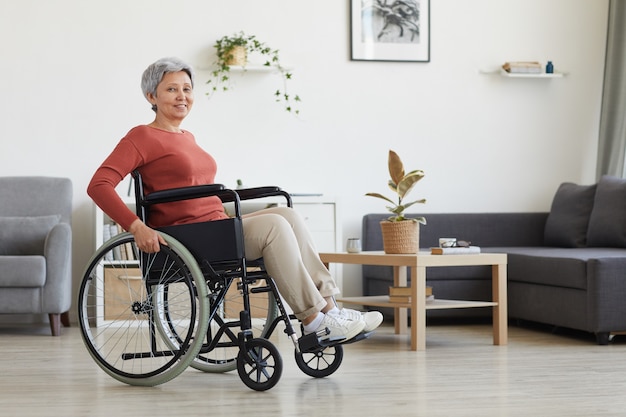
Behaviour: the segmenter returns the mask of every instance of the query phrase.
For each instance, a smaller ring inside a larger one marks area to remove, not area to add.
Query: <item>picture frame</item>
[[[407,62],[430,62],[430,0],[351,0],[351,61],[384,61]]]

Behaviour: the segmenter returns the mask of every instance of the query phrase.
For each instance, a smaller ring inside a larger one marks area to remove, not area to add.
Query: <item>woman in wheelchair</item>
[[[87,189],[88,194],[105,213],[133,235],[138,249],[148,253],[158,252],[165,241],[154,228],[166,226],[210,221],[227,218],[221,200],[216,196],[156,205],[151,208],[149,224],[145,224],[121,199],[114,188],[130,173],[136,170],[141,174],[145,193],[167,189],[214,183],[217,166],[212,156],[198,146],[193,135],[179,127],[193,106],[194,73],[190,66],[176,58],[164,58],[150,65],[143,74],[141,84],[144,97],[149,101],[156,116],[151,123],[134,127],[119,142],[95,173]],[[267,271],[273,278],[281,294],[303,325],[305,334],[321,331],[326,328],[330,330],[328,337],[351,339],[363,332],[370,332],[382,323],[382,315],[378,312],[363,312],[337,307],[333,298],[339,291],[333,278],[319,258],[310,234],[298,213],[287,207],[273,207],[242,216],[245,253],[248,259],[263,259]]]

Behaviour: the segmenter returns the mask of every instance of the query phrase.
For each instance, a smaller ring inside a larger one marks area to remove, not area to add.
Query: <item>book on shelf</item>
[[[411,302],[411,297],[409,296],[394,296],[390,295],[389,298],[389,302],[407,304]],[[426,302],[432,302],[435,298],[433,294],[431,294],[426,296]]]
[[[432,247],[431,250],[431,254],[438,255],[454,255],[473,254],[477,254],[481,253],[480,246],[470,246],[468,247],[448,247],[450,248]]]
[[[136,260],[135,254],[133,250],[132,244],[129,242],[122,245],[117,245],[113,248],[112,253],[105,254],[105,259],[110,261],[115,260]],[[105,242],[119,234],[125,232],[119,224],[112,222],[113,223],[104,224],[103,231],[103,241]]]
[[[128,242],[124,244],[126,252],[126,260],[136,260],[136,257],[134,252],[132,243],[130,242]]]
[[[396,303],[410,303],[411,297],[409,296],[405,296],[399,295],[395,296],[393,295],[389,295],[389,302]]]
[[[103,227],[103,244],[107,242],[112,236],[111,235],[110,225],[108,224],[104,224]],[[106,253],[105,258],[108,261],[113,261],[113,255],[110,251]]]
[[[119,260],[127,260],[126,247],[125,245],[119,245],[120,251],[120,256]]]
[[[119,245],[117,245],[113,247],[113,260],[120,260],[122,259],[121,250]],[[110,232],[110,234],[111,238],[115,237],[119,232],[118,228],[116,223],[112,223],[108,225]]]
[[[389,289],[389,295],[392,296],[410,296],[411,294],[411,287],[390,286]],[[431,286],[426,286],[426,296],[431,295],[433,294]]]
[[[397,303],[411,303],[411,287],[400,287],[390,286],[389,289],[389,301]],[[425,290],[426,296],[427,301],[434,299],[433,291],[431,286],[426,286]]]
[[[531,74],[542,73],[542,67],[540,63],[535,61],[523,61],[521,62],[507,62],[502,65],[503,70],[509,73]]]

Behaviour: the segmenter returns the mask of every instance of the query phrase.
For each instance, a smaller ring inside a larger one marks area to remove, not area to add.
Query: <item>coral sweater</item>
[[[139,217],[127,207],[115,191],[115,187],[132,171],[137,170],[141,173],[146,194],[165,189],[214,183],[217,166],[214,158],[198,146],[193,135],[186,131],[174,133],[142,125],[130,130],[96,171],[87,189],[87,193],[106,214],[126,230]],[[154,227],[214,220],[227,217],[218,196],[157,205],[151,207],[148,225]]]

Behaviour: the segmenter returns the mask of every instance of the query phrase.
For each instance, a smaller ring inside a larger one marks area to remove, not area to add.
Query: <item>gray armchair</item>
[[[61,325],[70,326],[68,313],[71,306],[71,244],[72,182],[66,178],[40,177],[0,177],[0,314],[48,314],[53,337],[59,335]]]

